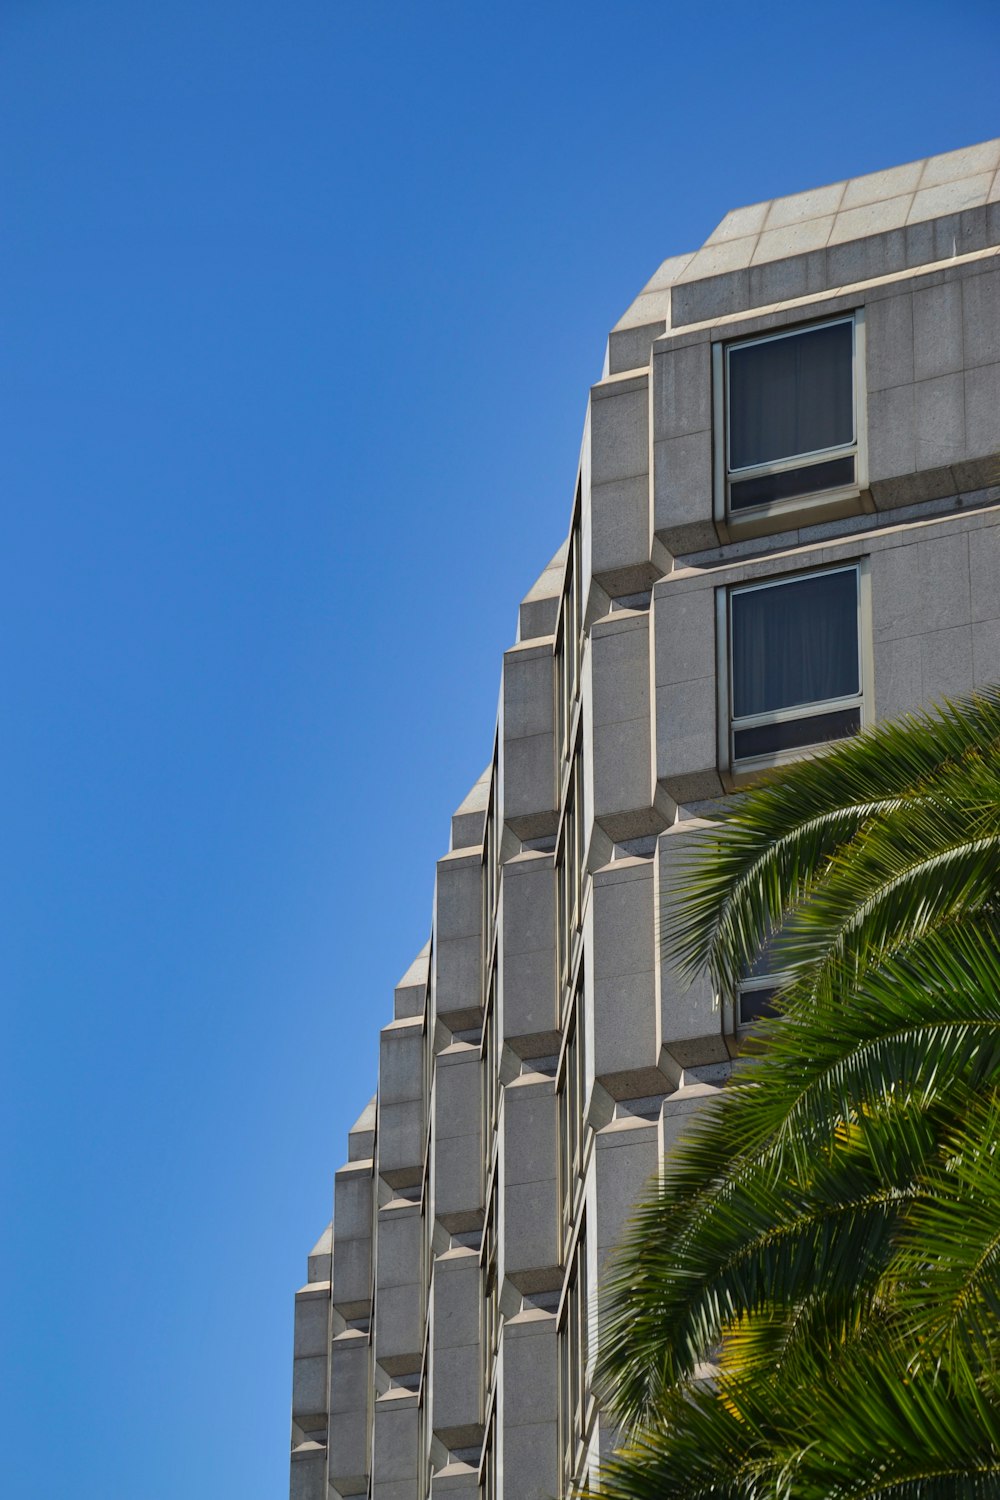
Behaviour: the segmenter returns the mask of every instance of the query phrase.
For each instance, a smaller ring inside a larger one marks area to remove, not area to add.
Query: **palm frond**
[[[923,1360],[973,1378],[997,1379],[1000,1374],[1000,1098],[994,1093],[970,1100],[961,1122],[946,1133],[937,1159],[926,1171],[903,1219],[897,1250],[888,1271],[907,1335]]]
[[[716,828],[695,839],[674,877],[680,897],[667,915],[664,927],[667,952],[690,975],[707,965],[720,988],[731,990],[759,953],[762,940],[780,928],[784,918],[825,869],[830,858],[864,828],[890,816],[904,820],[910,810],[935,803],[935,781],[944,775],[954,782],[956,766],[988,764],[1000,745],[1000,691],[991,688],[959,703],[880,724],[860,736],[831,748],[821,757],[795,764],[745,794],[728,817]]]
[[[785,976],[777,1017],[759,1026],[750,1061],[682,1138],[634,1219],[604,1285],[596,1381],[610,1411],[623,1425],[627,1443],[602,1472],[604,1500],[949,1500],[1000,1495],[1000,688],[886,725],[778,773],[740,798],[721,822],[692,836],[673,873],[673,914],[665,923],[667,955],[689,975],[706,965],[720,990],[730,994],[764,949]]]

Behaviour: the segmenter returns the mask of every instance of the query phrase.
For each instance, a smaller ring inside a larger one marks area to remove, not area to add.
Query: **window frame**
[[[499,897],[499,875],[501,839],[499,796],[499,742],[495,735],[487,808],[484,820],[482,850],[483,878],[482,890],[481,957],[481,972],[483,988],[483,1003],[496,941],[496,919]]]
[[[583,734],[580,727],[568,763],[554,859],[555,880],[557,981],[561,994],[571,982],[582,937],[584,904],[584,888],[588,871],[584,812]]]
[[[499,1256],[499,1215],[500,1211],[497,1156],[494,1152],[485,1195],[484,1223],[480,1241],[479,1261],[481,1293],[482,1376],[484,1389],[488,1397],[492,1395],[502,1322],[498,1274]]]
[[[857,308],[743,336],[730,337],[712,344],[713,384],[714,515],[721,532],[735,537],[758,534],[790,524],[790,518],[806,515],[811,523],[871,507],[858,504],[868,489],[865,308]],[[732,351],[754,345],[797,336],[840,323],[851,323],[853,331],[853,399],[854,435],[853,442],[734,470],[729,467],[730,427],[729,364]],[[730,506],[730,488],[732,481],[764,477],[853,455],[855,467],[854,482],[733,510]]]
[[[733,1031],[735,1036],[739,1038],[752,1034],[757,1023],[756,1019],[744,1020],[742,1016],[742,999],[744,995],[767,990],[780,991],[792,977],[787,970],[757,975],[750,975],[740,980],[736,987],[734,1006]]]
[[[556,747],[560,771],[564,774],[574,750],[583,673],[586,604],[583,588],[582,476],[578,474],[555,635],[555,669],[554,676]]]
[[[736,787],[765,770],[814,754],[839,741],[827,739],[753,756],[736,757],[735,734],[738,730],[819,717],[839,709],[859,708],[859,733],[874,721],[873,658],[870,563],[867,557],[852,557],[832,564],[795,569],[765,577],[732,583],[716,591],[717,627],[716,631],[718,702],[717,714],[719,767]],[[733,711],[733,649],[731,600],[735,594],[786,585],[822,575],[854,570],[857,578],[857,636],[859,693],[736,718]]]
[[[483,1500],[498,1500],[497,1479],[496,1427],[495,1408],[492,1402],[486,1422],[477,1477]]]
[[[556,1318],[557,1348],[557,1438],[559,1454],[560,1496],[575,1494],[581,1450],[588,1442],[595,1410],[595,1400],[591,1385],[596,1344],[596,1330],[592,1325],[592,1273],[588,1245],[588,1214],[584,1208],[566,1252],[564,1276]]]
[[[500,1073],[502,1042],[499,1031],[498,997],[498,956],[493,952],[489,971],[480,1042],[480,1061],[483,1072],[482,1083],[482,1147],[487,1162],[491,1161],[499,1125],[501,1092]]]
[[[585,1025],[585,963],[581,957],[562,1023],[563,1030],[556,1076],[557,1116],[559,1143],[558,1164],[560,1219],[560,1248],[564,1259],[572,1243],[575,1223],[585,1180],[590,1151],[590,1134],[585,1113],[588,1076]]]

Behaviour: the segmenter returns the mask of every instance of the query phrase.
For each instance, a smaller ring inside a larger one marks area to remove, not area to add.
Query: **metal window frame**
[[[742,338],[734,338],[712,344],[713,400],[714,518],[722,534],[736,537],[776,528],[776,523],[790,524],[790,518],[806,515],[812,522],[852,511],[868,488],[866,365],[866,323],[864,306],[826,318],[816,316],[805,322]],[[851,323],[853,330],[853,440],[848,443],[734,470],[729,467],[729,365],[731,352],[755,344],[800,336],[839,323]],[[853,455],[855,459],[854,483],[732,510],[729,503],[730,482],[773,474]]]
[[[488,1160],[491,1158],[499,1122],[501,1092],[500,1071],[503,1044],[499,1029],[499,1016],[497,995],[498,981],[498,957],[492,950],[487,978],[480,1041],[480,1063],[483,1070],[481,1111],[482,1127],[482,1146]]]
[[[816,717],[845,708],[859,707],[860,729],[874,722],[873,662],[870,565],[868,557],[855,557],[828,566],[801,568],[743,584],[731,584],[716,590],[717,627],[716,631],[718,702],[718,765],[733,788],[759,775],[761,771],[818,753],[832,742],[824,741],[758,756],[736,758],[733,739],[737,730]],[[733,711],[733,653],[731,600],[735,594],[777,587],[830,573],[854,571],[857,578],[857,602],[856,607],[859,693],[736,718]]]
[[[556,921],[557,982],[562,991],[568,983],[575,967],[583,930],[588,853],[583,822],[584,806],[583,736],[582,726],[578,726],[572,752],[568,759],[554,854]]]
[[[562,769],[572,758],[583,676],[584,631],[582,493],[582,473],[578,473],[553,648],[556,661],[554,676],[556,741],[557,761]]]
[[[586,1443],[594,1411],[594,1402],[587,1375],[592,1362],[594,1331],[591,1322],[591,1270],[589,1255],[587,1212],[585,1208],[576,1223],[566,1251],[564,1277],[556,1313],[557,1353],[557,1436],[559,1455],[560,1494],[567,1495],[575,1477],[580,1446]],[[579,1347],[575,1364],[572,1359],[572,1327],[575,1322]],[[576,1399],[568,1404],[567,1399],[571,1394],[565,1387],[572,1382],[576,1385]],[[570,1378],[563,1375],[564,1356]]]
[[[477,1480],[484,1500],[497,1500],[496,1431],[495,1402],[491,1396],[484,1424],[484,1434],[477,1474]]]
[[[559,1236],[560,1250],[564,1264],[568,1247],[573,1243],[591,1150],[590,1132],[584,1110],[587,1078],[586,1060],[585,999],[586,972],[582,957],[576,966],[570,1000],[561,1019],[562,1034],[556,1072],[557,1123],[559,1132],[558,1153]],[[570,1117],[576,1121],[572,1142],[568,1138],[566,1125]]]
[[[482,1295],[480,1305],[482,1348],[482,1373],[487,1396],[487,1413],[495,1382],[497,1357],[503,1320],[500,1307],[500,1288],[498,1275],[500,1252],[500,1208],[497,1175],[497,1154],[495,1151],[484,1195],[484,1222],[480,1240],[479,1263]]]
[[[783,988],[793,977],[790,971],[782,970],[769,974],[765,974],[744,978],[738,982],[733,1002],[733,1034],[738,1037],[750,1034],[754,1028],[754,1022],[741,1022],[740,1017],[740,1000],[743,993],[766,989]]]

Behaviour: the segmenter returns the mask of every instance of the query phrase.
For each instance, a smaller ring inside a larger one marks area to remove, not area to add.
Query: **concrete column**
[[[478,849],[453,852],[438,861],[434,911],[433,986],[435,1016],[453,1032],[477,1026],[481,1015],[482,855]]]
[[[686,1075],[693,1069],[699,1070],[702,1080],[721,1081],[726,1076],[730,1054],[729,1028],[709,975],[705,972],[690,982],[681,976],[667,954],[660,953],[657,974],[658,1004],[658,1039],[662,1070],[676,1083],[693,1080]],[[685,819],[664,832],[658,842],[655,890],[657,907],[664,925],[668,922],[672,893],[683,876],[698,837],[712,826],[704,819]],[[718,1076],[700,1071],[722,1066],[723,1070]]]
[[[655,918],[653,860],[627,857],[602,867],[593,874],[590,907],[586,917],[587,952],[593,955],[585,996],[593,1071],[596,1081],[615,1099],[637,1098],[663,1092],[671,1084],[660,1071],[657,1047]]]
[[[556,1103],[554,1078],[531,1072],[516,1078],[504,1088],[501,1127],[503,1133],[500,1162],[500,1276],[512,1282],[523,1294],[556,1288],[560,1283],[558,1237]]]
[[[554,1314],[531,1308],[506,1321],[502,1338],[502,1404],[499,1410],[498,1495],[504,1500],[549,1500],[558,1493],[557,1415],[557,1355],[556,1320]]]
[[[450,1234],[464,1233],[481,1228],[483,1205],[481,1065],[479,1047],[463,1042],[454,1042],[437,1054],[435,1061],[435,1085],[433,1093],[434,1213],[436,1221]]]
[[[373,1435],[371,1500],[424,1500],[418,1482],[418,1398],[416,1394],[399,1388],[393,1388],[376,1398],[374,1405],[374,1430]]]
[[[502,1031],[503,1038],[520,1056],[541,1056],[558,1051],[558,1001],[555,970],[555,883],[553,855],[528,850],[505,863],[501,870],[502,904],[500,970]]]
[[[382,1029],[380,1046],[377,1147],[377,1170],[380,1177],[394,1189],[419,1184],[422,1179],[424,1151],[424,1026],[422,1016],[396,1020]]]
[[[649,392],[647,370],[604,380],[591,388],[590,417],[590,478],[591,562],[593,577],[611,598],[647,590],[657,573],[650,559]]]
[[[555,832],[558,812],[555,779],[553,640],[545,639],[514,646],[504,654],[499,729],[504,822],[520,840],[537,839]]]
[[[325,1442],[328,1414],[327,1359],[330,1322],[330,1282],[308,1283],[295,1294],[293,1389],[292,1414],[295,1422],[306,1433],[321,1433]]]
[[[481,1317],[482,1292],[478,1252],[470,1248],[456,1247],[435,1258],[434,1270],[433,1356],[434,1360],[433,1429],[435,1435],[448,1450],[460,1450],[479,1446],[482,1439],[482,1372]]]
[[[347,1330],[333,1337],[330,1353],[330,1420],[328,1469],[329,1483],[342,1497],[367,1494],[368,1485],[368,1465],[371,1441],[371,1349],[369,1336],[359,1331]]]
[[[377,1211],[374,1358],[390,1378],[414,1374],[420,1370],[423,1340],[422,1249],[421,1204],[395,1198]]]
[[[341,1317],[348,1321],[370,1317],[372,1288],[373,1163],[369,1160],[347,1162],[335,1175],[334,1208],[337,1231],[333,1247],[333,1303]]]
[[[592,783],[593,817],[613,843],[654,835],[673,818],[673,801],[659,793],[652,769],[651,740],[652,733],[650,639],[650,614],[648,610],[622,610],[594,623],[588,656],[591,691],[584,699],[584,757]]]

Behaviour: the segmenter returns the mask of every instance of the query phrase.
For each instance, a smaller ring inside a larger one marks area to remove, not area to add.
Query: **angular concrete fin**
[[[519,607],[517,641],[520,642],[553,635],[555,631],[568,546],[568,537],[562,544],[523,599]]]
[[[996,197],[996,175],[1000,167],[1000,140],[996,139],[786,196],[738,207],[730,210],[698,251],[665,259],[615,326],[609,341],[607,372],[612,375],[647,363],[650,338],[638,335],[656,322],[671,327],[671,286],[722,275],[765,263],[942,218],[988,204]]]
[[[429,975],[430,953],[429,939],[396,986],[394,994],[394,1019],[398,1020],[419,1015],[423,1012]]]
[[[376,1121],[376,1096],[373,1096],[349,1131],[348,1142],[348,1161],[368,1160],[373,1158]]]
[[[307,1279],[310,1283],[331,1280],[333,1237],[333,1224],[331,1220],[309,1253]]]
[[[453,815],[451,821],[450,851],[473,847],[482,843],[486,811],[488,806],[492,765],[488,765],[481,774]]]
[[[1000,165],[1000,138],[834,183],[731,210],[709,237],[704,248],[741,242],[741,252],[731,251],[745,264],[771,258],[767,243],[752,243],[759,235],[806,224],[834,215],[826,243],[834,244],[850,238],[937,218],[988,202],[992,180]],[[866,210],[864,225],[842,217],[862,208]]]
[[[681,276],[696,253],[692,251],[669,257],[663,261],[629,307],[615,325],[612,334],[658,322],[670,327],[670,288]],[[616,372],[612,363],[610,373]],[[619,363],[618,369],[624,368]]]
[[[819,188],[733,210],[726,216],[685,271],[684,281],[784,258],[957,215],[990,203],[1000,161],[1000,138]]]
[[[417,984],[426,983],[429,971],[430,947],[430,939],[428,939],[397,984],[396,989],[411,987]]]
[[[350,1129],[349,1135],[365,1133],[375,1130],[377,1097],[373,1095],[362,1111],[358,1118]]]

